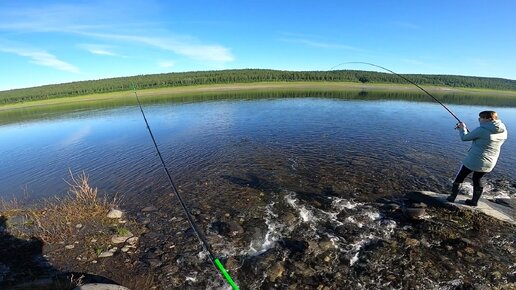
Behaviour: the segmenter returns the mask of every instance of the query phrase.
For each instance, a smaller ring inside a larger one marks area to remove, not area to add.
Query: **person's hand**
[[[462,129],[466,128],[466,124],[462,122],[458,122],[460,123],[457,123],[455,129]]]

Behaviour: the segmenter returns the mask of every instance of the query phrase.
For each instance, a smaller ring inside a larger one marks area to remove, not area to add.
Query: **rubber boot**
[[[471,206],[477,206],[479,200],[481,196],[483,191],[483,187],[474,187],[473,190],[473,195],[472,199],[469,199],[465,201],[465,204]]]
[[[452,191],[451,195],[447,197],[447,201],[450,202],[454,202],[457,196],[459,191],[459,187],[460,183],[454,182],[452,186]]]

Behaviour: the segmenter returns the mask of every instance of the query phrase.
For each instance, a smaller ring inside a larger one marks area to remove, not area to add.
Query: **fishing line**
[[[171,186],[181,205],[185,214],[186,214],[189,223],[201,244],[203,248],[209,255],[211,261],[234,290],[238,290],[239,288],[232,279],[229,274],[220,261],[213,253],[209,244],[196,225],[186,205],[178,191],[173,180],[169,171],[164,161],[148,122],[137,94],[135,86],[133,84],[133,90],[141,112],[147,127],[149,133],[164,170],[167,176]]]
[[[364,62],[345,62],[337,65],[331,68],[330,70],[332,70],[337,67],[346,64],[363,64],[373,66],[382,69],[391,73],[397,76],[414,85],[436,101],[437,102],[444,108],[460,123],[462,123],[462,121],[447,107],[440,101],[427,91],[423,88],[409,79],[404,76],[384,67],[375,64]]]

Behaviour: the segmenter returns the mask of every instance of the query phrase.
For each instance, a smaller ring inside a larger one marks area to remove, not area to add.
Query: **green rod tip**
[[[233,290],[239,290],[238,286],[236,284],[233,280],[218,258],[217,257],[214,261],[214,262],[219,270],[227,281],[231,286]]]

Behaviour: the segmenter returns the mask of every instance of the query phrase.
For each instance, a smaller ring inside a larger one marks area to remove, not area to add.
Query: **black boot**
[[[481,196],[483,191],[483,187],[474,187],[473,190],[473,195],[472,199],[469,199],[465,201],[465,204],[471,206],[477,206],[479,200]]]
[[[447,197],[447,201],[450,202],[454,202],[457,196],[460,183],[454,182],[452,186],[452,191],[451,195]]]

